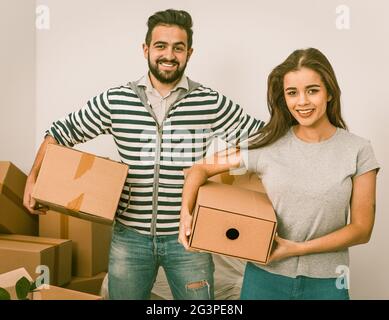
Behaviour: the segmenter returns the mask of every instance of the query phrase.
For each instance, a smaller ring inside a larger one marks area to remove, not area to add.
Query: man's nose
[[[174,51],[172,47],[167,47],[165,51],[165,54],[164,55],[167,60],[174,60],[175,58]]]

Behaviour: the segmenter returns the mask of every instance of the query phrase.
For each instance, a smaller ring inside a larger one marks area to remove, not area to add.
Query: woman
[[[190,214],[193,208],[198,189],[209,177],[244,165],[248,170],[258,173],[277,214],[278,228],[269,263],[265,266],[247,262],[241,294],[241,299],[349,299],[348,288],[345,278],[339,278],[339,270],[347,270],[349,260],[348,247],[369,242],[374,223],[376,177],[379,167],[369,141],[348,132],[341,115],[340,91],[333,69],[325,56],[318,49],[310,48],[305,50],[297,50],[271,72],[268,79],[268,105],[271,117],[269,122],[250,143],[249,150],[238,150],[227,157],[220,153],[213,156],[212,163],[209,159],[203,164],[197,164],[188,170],[183,193],[179,240],[187,249],[192,218]],[[346,222],[350,206],[350,223]]]

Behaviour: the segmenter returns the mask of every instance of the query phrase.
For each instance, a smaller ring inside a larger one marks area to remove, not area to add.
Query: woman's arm
[[[375,169],[353,179],[353,189],[350,204],[350,223],[344,227],[338,230],[321,237],[311,240],[303,242],[296,242],[276,237],[277,246],[271,255],[270,262],[280,260],[292,256],[298,256],[316,253],[338,251],[359,244],[367,243],[370,239],[374,224],[375,214],[376,178],[377,171]]]
[[[180,224],[178,241],[188,250],[188,238],[191,232],[192,215],[198,191],[201,185],[205,183],[209,177],[228,171],[234,168],[238,168],[240,165],[241,159],[239,150],[234,149],[232,150],[225,150],[215,154],[208,158],[201,160],[201,163],[197,163],[185,171],[186,176],[182,196],[182,205],[180,217]]]

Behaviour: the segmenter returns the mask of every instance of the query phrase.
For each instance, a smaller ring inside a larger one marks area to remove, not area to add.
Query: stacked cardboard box
[[[32,275],[36,274],[37,267],[44,265],[48,267],[50,280],[50,284],[62,286],[70,282],[71,278],[72,244],[71,240],[66,240],[20,235],[12,235],[0,234],[0,273],[23,267]]]
[[[0,273],[7,272],[19,267],[25,267],[29,274],[35,275],[37,266],[46,265],[50,271],[50,284],[65,286],[69,289],[98,294],[107,271],[112,228],[117,206],[128,171],[128,166],[68,148],[55,145],[49,145],[32,195],[39,203],[47,205],[51,210],[45,215],[36,216],[31,214],[23,207],[22,202],[26,177],[15,166],[8,162],[0,163],[0,233],[12,233],[12,235],[0,234]],[[5,208],[10,208],[9,201],[20,211],[13,210],[11,214],[3,214]],[[39,237],[25,237],[21,234],[38,235],[39,225]],[[56,290],[51,289],[49,295]]]
[[[84,220],[52,211],[48,211],[48,214],[39,216],[39,236],[46,237],[72,240],[73,247],[72,264],[72,275],[78,277],[92,277],[102,272],[107,271],[108,265],[108,261],[112,230],[111,226]]]
[[[72,240],[73,246],[73,254],[72,281],[65,287],[77,290],[97,294],[100,290],[101,284],[108,269],[108,263],[110,244],[112,233],[112,227],[121,193],[128,173],[128,166],[90,154],[57,145],[49,145],[42,164],[32,196],[40,203],[48,206],[51,210],[45,215],[39,217],[39,235]]]
[[[23,172],[10,162],[0,161],[0,233],[13,233],[38,236],[38,217],[29,213],[23,206],[23,201],[24,189],[27,177]]]
[[[102,272],[92,277],[73,277],[70,283],[63,287],[65,288],[73,290],[87,293],[96,295],[100,295],[101,290],[104,279],[107,274],[106,272]]]

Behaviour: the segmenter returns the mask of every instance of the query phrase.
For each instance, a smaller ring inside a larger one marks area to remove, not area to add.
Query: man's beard
[[[150,57],[148,57],[148,64],[150,72],[151,72],[156,79],[162,83],[168,84],[173,83],[181,78],[184,73],[185,70],[187,65],[186,61],[184,66],[180,68],[179,62],[175,60],[169,61],[165,59],[160,59],[156,61],[156,65],[154,66],[151,64]],[[159,70],[158,66],[160,62],[168,62],[175,63],[177,64],[177,68],[176,70],[172,72],[168,72]]]

